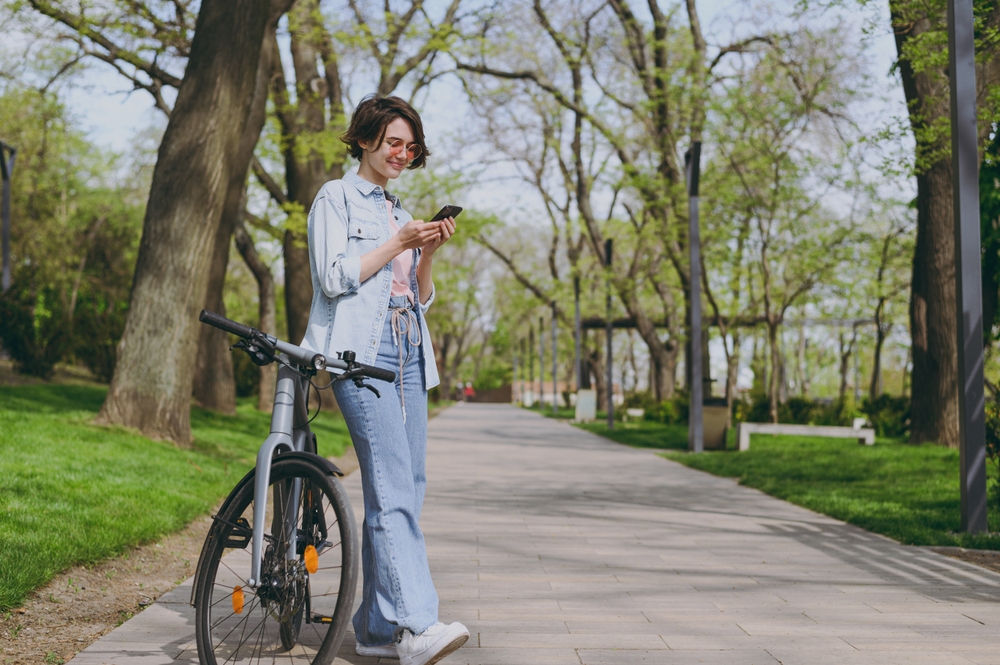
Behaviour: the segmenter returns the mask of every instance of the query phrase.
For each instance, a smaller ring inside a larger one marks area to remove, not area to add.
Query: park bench
[[[870,428],[861,428],[830,426],[819,426],[791,424],[750,423],[744,422],[737,425],[737,436],[740,451],[748,450],[750,446],[750,435],[754,433],[842,438],[853,438],[866,445],[873,445],[875,440],[875,431]]]

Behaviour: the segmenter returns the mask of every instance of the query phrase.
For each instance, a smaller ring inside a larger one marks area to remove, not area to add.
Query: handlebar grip
[[[252,328],[240,323],[231,320],[216,313],[206,310],[202,310],[198,318],[202,322],[228,332],[244,339],[249,339],[252,332]]]
[[[396,377],[396,373],[392,371],[368,365],[358,364],[361,373],[371,378],[388,382],[394,382]]]

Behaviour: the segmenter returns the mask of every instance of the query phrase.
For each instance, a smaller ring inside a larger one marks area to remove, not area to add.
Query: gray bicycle
[[[349,500],[338,478],[344,474],[331,462],[317,453],[317,439],[309,428],[308,399],[317,372],[328,368],[341,370],[332,381],[349,380],[378,394],[367,378],[393,382],[395,373],[355,362],[355,353],[346,351],[333,358],[316,354],[204,309],[199,320],[239,337],[233,348],[247,353],[256,365],[279,363],[270,433],[258,451],[256,466],[238,483],[214,518],[197,565],[191,601],[196,610],[196,638],[200,662],[206,664],[272,661],[325,665],[333,660],[345,635],[356,589],[359,552],[355,521]]]

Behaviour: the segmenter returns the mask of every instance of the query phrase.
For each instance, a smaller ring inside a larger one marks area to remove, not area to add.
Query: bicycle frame
[[[280,451],[315,452],[312,434],[308,424],[308,411],[306,401],[306,379],[289,366],[290,359],[283,353],[279,366],[269,435],[258,451],[256,462],[251,560],[251,576],[246,582],[249,587],[255,588],[260,582],[268,489],[270,478],[271,463],[275,453]],[[301,481],[296,480],[289,495],[285,500],[285,530],[290,536],[286,558],[294,559],[296,555],[296,535],[297,509]]]

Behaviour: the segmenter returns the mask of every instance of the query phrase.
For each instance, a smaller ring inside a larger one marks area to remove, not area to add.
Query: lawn
[[[254,464],[257,447],[269,432],[269,415],[255,411],[252,400],[241,400],[236,417],[192,409],[193,448],[185,450],[169,443],[151,441],[125,429],[91,426],[107,389],[94,386],[35,385],[0,388],[0,611],[19,605],[27,594],[70,565],[95,562],[184,527],[192,519],[210,510]],[[351,441],[340,414],[322,413],[312,424],[324,456],[340,455]]]
[[[974,536],[960,532],[959,451],[930,444],[914,445],[897,441],[879,439],[874,446],[861,446],[849,440],[806,437],[754,435],[751,449],[745,452],[725,451],[695,455],[684,452],[666,452],[663,457],[718,476],[739,478],[740,483],[793,503],[890,537],[902,543],[918,545],[955,545],[972,548],[1000,550],[1000,502],[998,496],[996,463],[989,463],[989,525],[992,536]]]
[[[626,445],[641,448],[653,448],[673,450],[688,450],[688,430],[686,425],[667,425],[651,421],[639,420],[632,422],[616,422],[613,430],[608,430],[606,420],[598,420],[588,423],[573,423],[578,427]]]

